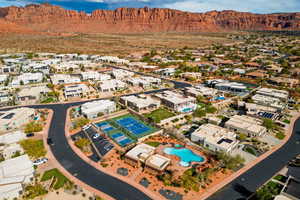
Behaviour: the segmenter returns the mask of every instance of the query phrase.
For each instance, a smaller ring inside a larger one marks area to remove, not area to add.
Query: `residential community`
[[[288,141],[294,130],[300,107],[300,41],[296,37],[252,34],[239,36],[236,43],[223,45],[217,44],[208,47],[173,49],[154,49],[121,57],[105,55],[88,55],[73,53],[66,54],[46,53],[9,53],[0,55],[0,199],[107,199],[111,198],[120,199],[117,191],[111,191],[104,186],[105,181],[97,180],[97,176],[103,176],[110,183],[118,185],[119,181],[143,192],[151,199],[185,200],[206,199],[252,167],[248,166],[259,165],[264,156],[269,156]],[[295,171],[299,170],[299,155],[286,163],[284,168],[271,175],[267,183],[261,183],[252,194],[253,199],[264,199],[289,200],[300,199],[300,177]]]

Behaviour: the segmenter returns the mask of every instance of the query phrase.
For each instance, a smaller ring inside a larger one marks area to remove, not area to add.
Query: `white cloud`
[[[73,8],[72,4],[76,2],[77,4],[81,2],[86,3],[91,2],[92,3],[100,3],[104,4],[108,8],[114,9],[114,8],[127,6],[128,7],[142,7],[146,6],[155,7],[171,8],[181,10],[195,12],[204,12],[214,10],[234,10],[248,12],[264,13],[285,12],[300,12],[300,0],[0,0],[0,6],[9,6],[11,5],[22,6],[32,2],[36,2],[38,3],[45,2],[54,3],[61,2],[57,5],[62,5],[71,9]],[[88,7],[88,4],[84,5]],[[76,9],[77,7],[73,7]]]
[[[243,0],[245,1],[237,0],[185,0],[183,1],[177,1],[169,3],[164,4],[163,7],[171,8],[188,11],[197,12],[204,12],[214,10],[236,10],[246,12],[271,13],[274,12],[295,12],[300,11],[300,5],[299,0]]]

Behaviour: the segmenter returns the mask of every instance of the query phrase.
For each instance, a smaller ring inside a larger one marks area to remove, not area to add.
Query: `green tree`
[[[263,119],[263,126],[265,126],[268,130],[272,130],[276,128],[276,125],[274,121],[270,119],[265,119],[267,118]]]
[[[90,147],[91,143],[90,140],[86,138],[81,138],[83,137],[79,138],[75,141],[75,145],[82,151],[86,153],[92,152],[91,151],[91,145]]]

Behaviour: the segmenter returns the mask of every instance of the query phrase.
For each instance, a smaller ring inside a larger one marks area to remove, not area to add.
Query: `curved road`
[[[210,197],[209,196],[208,200],[239,200],[246,199],[262,185],[265,183],[288,163],[289,160],[300,154],[300,117],[295,123],[292,135],[286,144],[284,144],[281,148],[253,167],[233,181],[227,185],[222,189]]]
[[[74,175],[83,182],[98,190],[103,192],[116,199],[125,200],[142,200],[140,199],[151,200],[148,196],[134,187],[116,178],[110,176],[98,170],[90,165],[84,161],[71,149],[65,136],[65,124],[67,109],[72,106],[77,104],[68,104],[66,105],[59,105],[37,106],[30,106],[36,108],[48,108],[54,110],[53,116],[48,135],[53,139],[55,145],[51,146],[50,147],[53,154],[59,163],[70,173]]]
[[[65,126],[67,109],[72,106],[76,106],[85,102],[78,102],[74,103],[59,104],[45,105],[38,105],[26,106],[37,109],[51,109],[54,111],[49,131],[49,135],[56,144],[50,147],[53,154],[59,163],[70,173],[77,177],[78,179],[96,189],[118,200],[149,200],[150,198],[141,191],[130,185],[116,178],[106,174],[94,168],[83,160],[71,149],[65,136]],[[283,167],[287,164],[287,162],[300,153],[300,119],[298,119],[295,124],[292,135],[288,142],[278,150],[246,172],[234,180],[218,192],[207,199],[211,200],[232,200],[245,199]],[[178,87],[186,87],[186,85],[177,84]],[[162,90],[152,91],[153,92],[157,92]],[[11,108],[7,108],[2,110],[7,110]]]

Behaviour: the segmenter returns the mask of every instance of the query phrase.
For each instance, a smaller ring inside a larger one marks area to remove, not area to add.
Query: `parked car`
[[[33,137],[34,135],[34,133],[29,133],[25,135],[28,137]]]
[[[50,145],[54,145],[54,143],[52,139],[53,138],[47,138],[47,144]]]
[[[97,133],[93,135],[93,139],[96,139],[100,137],[100,134]]]
[[[82,130],[85,130],[91,127],[90,123],[89,125],[86,125],[82,127]]]
[[[42,158],[35,160],[33,163],[33,165],[37,166],[43,164],[47,162],[49,160],[46,158]]]

